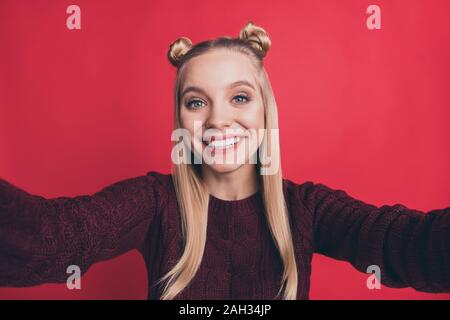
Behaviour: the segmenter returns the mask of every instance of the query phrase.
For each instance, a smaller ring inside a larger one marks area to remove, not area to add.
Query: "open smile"
[[[237,148],[237,147],[245,137],[243,136],[234,136],[230,137],[225,137],[221,139],[220,139],[213,137],[209,138],[211,139],[204,140],[202,141],[205,148],[211,149],[211,151],[218,152],[225,152],[238,149]]]

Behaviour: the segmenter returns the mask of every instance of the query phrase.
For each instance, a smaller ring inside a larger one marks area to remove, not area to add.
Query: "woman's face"
[[[249,57],[241,53],[234,52],[224,49],[216,49],[191,59],[186,63],[184,73],[184,80],[181,86],[180,113],[181,127],[189,131],[191,139],[191,147],[197,159],[201,159],[202,167],[206,166],[217,173],[224,173],[236,170],[251,159],[252,163],[256,163],[256,152],[263,136],[258,136],[258,130],[264,129],[264,107],[255,77],[256,70]]]

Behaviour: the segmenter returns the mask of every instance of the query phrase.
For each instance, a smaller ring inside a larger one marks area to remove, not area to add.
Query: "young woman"
[[[308,181],[300,184],[282,178],[279,153],[277,107],[262,60],[272,44],[265,30],[249,22],[242,30],[238,38],[224,37],[194,45],[184,36],[171,44],[167,58],[177,69],[175,88],[175,129],[189,139],[174,145],[172,174],[163,174],[152,171],[143,176],[127,179],[108,186],[94,194],[48,199],[30,194],[0,178],[0,286],[26,286],[49,282],[66,282],[68,265],[79,265],[83,274],[95,262],[111,258],[135,248],[141,252],[145,260],[149,276],[148,299],[308,299],[312,255],[315,251],[340,260],[346,260],[363,273],[371,266],[380,267],[381,282],[390,287],[409,287],[428,292],[450,292],[450,208],[422,213],[399,204],[377,207],[350,197],[346,192]],[[235,161],[219,161],[228,155]]]

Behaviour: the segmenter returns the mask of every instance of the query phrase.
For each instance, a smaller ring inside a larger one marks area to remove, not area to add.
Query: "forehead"
[[[255,68],[249,57],[241,53],[222,49],[217,49],[193,58],[186,63],[182,88],[189,86],[196,86],[211,90],[220,89],[226,87],[231,83],[238,81],[246,80],[256,87],[255,72]]]

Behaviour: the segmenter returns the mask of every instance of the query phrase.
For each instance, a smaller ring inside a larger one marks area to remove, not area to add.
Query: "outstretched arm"
[[[155,190],[157,186],[155,177],[150,173],[146,175],[128,179],[112,184],[92,195],[82,195],[71,198],[61,197],[50,199],[31,194],[0,178],[0,286],[27,286],[50,282],[65,282],[68,276],[66,270],[69,265],[78,265],[83,273],[95,262],[111,258],[138,247],[143,242],[148,228],[154,217],[156,211],[157,199]]]
[[[399,204],[378,207],[353,198],[342,190],[334,190],[322,184],[314,184],[310,182],[306,184],[304,197],[313,215],[315,251],[336,259],[349,261],[352,265],[362,272],[366,272],[369,265],[378,265],[381,270],[381,282],[387,286],[394,287],[412,287],[419,291],[432,292],[450,292],[450,208],[425,212],[411,209]]]

